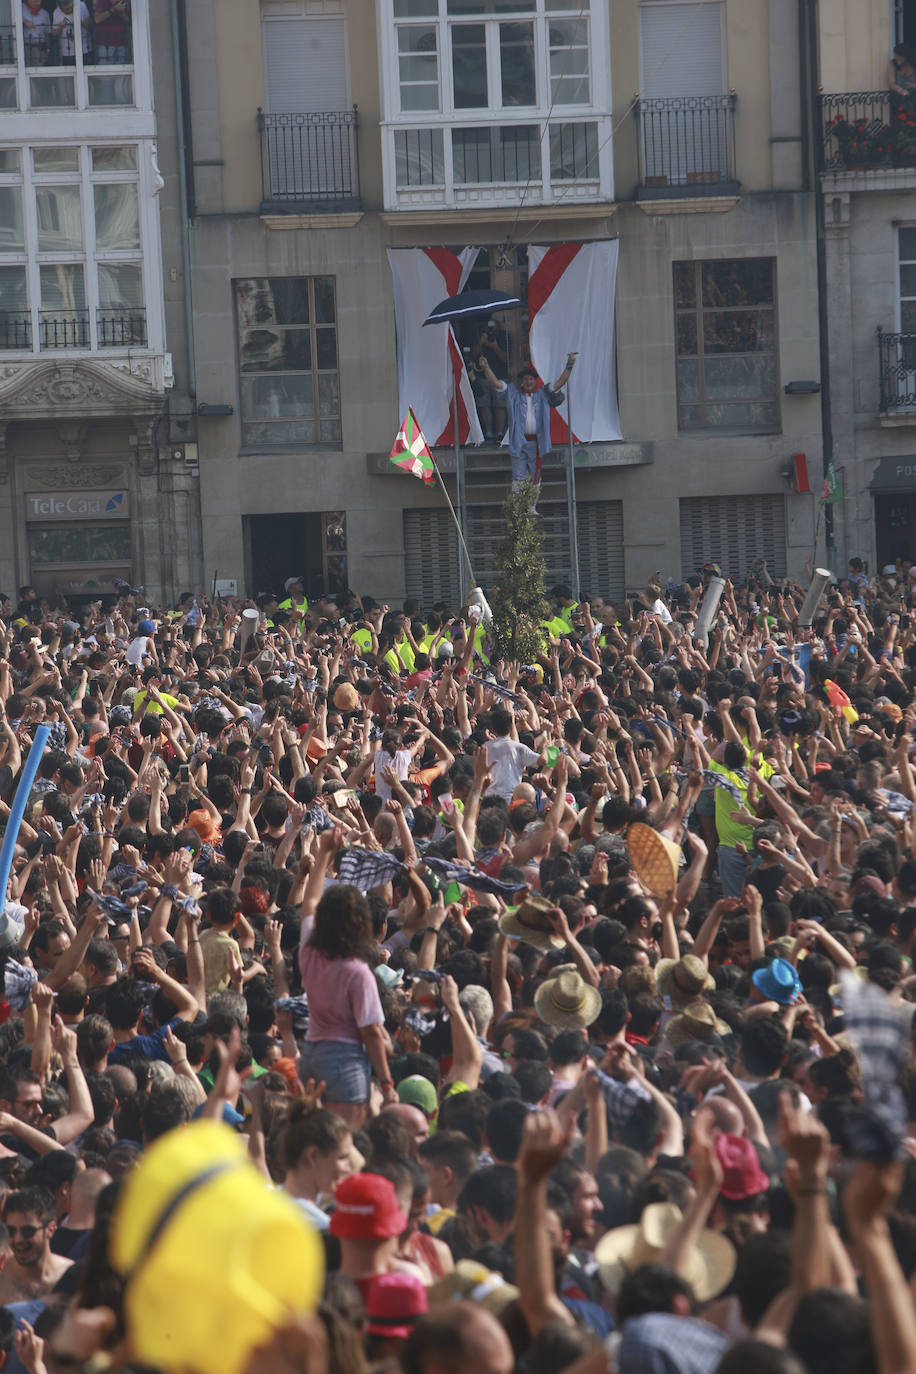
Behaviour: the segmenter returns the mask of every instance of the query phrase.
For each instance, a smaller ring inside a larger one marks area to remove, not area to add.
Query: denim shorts
[[[694,810],[694,814],[698,816],[715,816],[715,796],[716,790],[715,786],[708,786],[702,788],[697,798]]]
[[[368,1054],[363,1045],[345,1041],[320,1040],[305,1042],[302,1048],[299,1072],[303,1083],[310,1078],[326,1083],[328,1101],[346,1104],[366,1104],[370,1097],[371,1067]]]

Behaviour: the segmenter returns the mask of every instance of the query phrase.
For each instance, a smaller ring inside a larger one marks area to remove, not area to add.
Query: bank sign
[[[124,519],[129,516],[128,491],[122,489],[106,491],[48,492],[25,495],[27,522]]]

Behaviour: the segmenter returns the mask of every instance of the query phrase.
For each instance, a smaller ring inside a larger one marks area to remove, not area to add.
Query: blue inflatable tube
[[[50,733],[49,726],[39,725],[36,729],[34,739],[23,769],[21,778],[12,802],[0,853],[0,916],[5,911],[8,881],[15,848],[26,807],[40,762],[47,746]]]

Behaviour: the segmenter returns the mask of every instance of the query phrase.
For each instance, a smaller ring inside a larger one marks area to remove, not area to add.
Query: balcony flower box
[[[869,120],[864,117],[851,121],[839,114],[831,123],[830,129],[835,139],[841,164],[848,170],[863,170],[876,165],[886,164],[895,146],[895,136],[891,128],[880,119]]]

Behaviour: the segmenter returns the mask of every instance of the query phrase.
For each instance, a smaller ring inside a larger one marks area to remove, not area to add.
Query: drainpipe
[[[804,173],[804,186],[814,192],[819,346],[821,389],[822,465],[825,480],[834,455],[828,323],[827,312],[827,270],[824,196],[820,177],[823,161],[823,142],[819,98],[818,0],[800,0],[800,5],[806,12],[807,39],[804,56],[802,91],[808,126],[808,161]],[[835,551],[834,507],[830,505],[824,505],[825,544],[828,555]]]
[[[188,181],[189,173],[188,164],[190,121],[190,112],[187,100],[185,74],[187,68],[185,30],[179,15],[179,0],[170,0],[171,34],[178,151],[178,174],[181,226],[182,269],[184,278],[184,302],[186,341],[188,356],[187,390],[190,397],[196,400],[196,356],[192,296]]]

